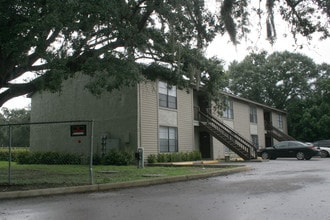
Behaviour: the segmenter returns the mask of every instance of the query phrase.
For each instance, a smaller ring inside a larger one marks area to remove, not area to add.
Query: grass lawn
[[[90,184],[90,171],[89,166],[85,165],[20,165],[12,162],[11,175],[11,183],[9,186],[8,171],[8,162],[0,161],[0,192],[16,190],[25,190],[42,188],[59,187],[82,185]],[[143,168],[138,168],[135,166],[105,166],[93,166],[93,176],[95,184],[113,183],[140,180],[148,178],[160,178],[166,176],[175,176],[193,174],[207,173],[235,167],[235,165],[222,167],[205,167],[207,168],[188,166],[176,167],[154,166],[147,166]]]

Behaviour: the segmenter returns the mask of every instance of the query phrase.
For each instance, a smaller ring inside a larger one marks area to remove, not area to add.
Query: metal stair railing
[[[271,124],[267,124],[266,127],[266,131],[274,138],[279,141],[288,141],[295,140],[294,138],[286,134],[272,125]]]
[[[254,159],[257,158],[257,150],[255,146],[250,142],[243,137],[237,132],[219,120],[209,113],[199,111],[199,120],[204,127],[206,127],[209,131],[213,135],[220,141],[225,143],[227,147],[233,151],[241,157],[246,160]]]

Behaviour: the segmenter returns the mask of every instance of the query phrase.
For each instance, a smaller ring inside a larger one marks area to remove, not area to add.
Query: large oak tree
[[[271,43],[276,39],[276,28],[274,24],[275,10],[287,22],[291,25],[291,29],[294,36],[301,34],[309,38],[314,32],[319,32],[324,40],[329,34],[330,2],[322,0],[259,0],[266,6],[266,10],[257,7],[251,8],[251,1],[245,0],[224,0],[219,3],[220,10],[219,14],[209,12],[205,8],[202,0],[41,0],[0,0],[0,107],[11,98],[44,89],[55,91],[59,89],[62,81],[78,72],[90,75],[95,79],[88,86],[93,93],[97,94],[105,91],[109,91],[147,79],[163,78],[171,83],[184,87],[191,85],[191,81],[198,86],[201,73],[208,73],[208,80],[204,82],[212,96],[221,87],[222,69],[222,64],[220,60],[204,58],[203,50],[217,34],[223,34],[227,31],[230,35],[233,43],[238,43],[239,39],[249,33],[249,19],[255,12],[261,20],[265,13],[267,35]],[[19,80],[22,76],[26,81]]]
[[[228,74],[230,90],[235,94],[270,106],[288,111],[288,122],[289,134],[297,139],[305,141],[315,141],[321,139],[330,139],[330,65],[325,63],[320,65],[315,64],[311,58],[298,53],[291,53],[286,51],[284,52],[278,52],[268,55],[264,52],[257,54],[253,53],[248,56],[241,62],[233,62],[229,67]]]

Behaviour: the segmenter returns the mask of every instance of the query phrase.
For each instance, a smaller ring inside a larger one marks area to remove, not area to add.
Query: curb
[[[208,173],[201,174],[185,175],[178,176],[157,178],[155,179],[142,180],[131,182],[123,182],[107,184],[99,184],[79,186],[41,189],[21,191],[0,192],[0,200],[7,199],[29,198],[34,197],[47,196],[69,194],[80,193],[97,192],[129,188],[136,187],[151,186],[149,185],[163,184],[176,182],[193,180],[200,179],[217,176],[222,176],[230,174],[252,170],[252,168],[243,166],[243,167],[230,168],[230,169]]]

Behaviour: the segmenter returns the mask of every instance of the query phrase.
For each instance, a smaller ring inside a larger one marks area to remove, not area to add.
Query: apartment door
[[[207,112],[207,109],[210,107],[208,98],[206,98],[208,97],[204,95],[200,95],[198,98],[198,102],[200,110],[203,112]]]
[[[272,117],[271,112],[267,111],[264,111],[264,115],[265,131],[269,130],[271,125],[272,125]],[[273,141],[271,135],[267,132],[266,132],[265,137],[265,147],[268,147],[273,145]]]
[[[203,159],[211,159],[211,138],[210,133],[202,131],[204,132],[200,132],[200,151]]]

